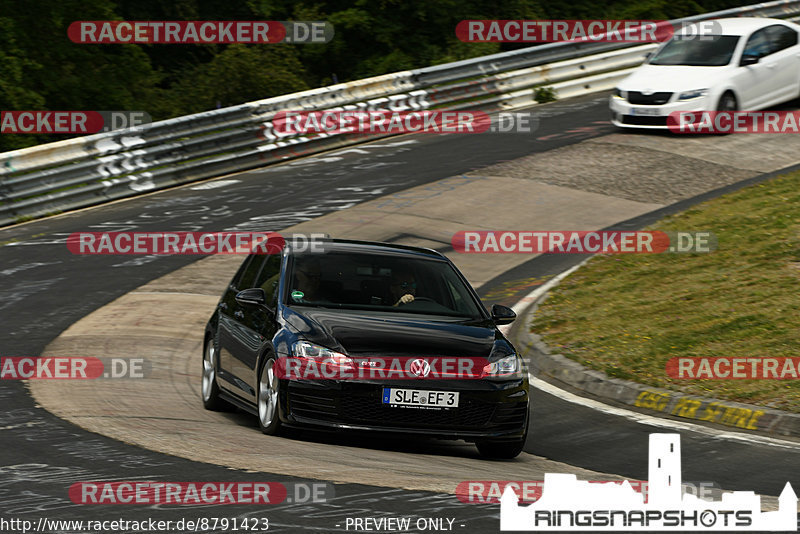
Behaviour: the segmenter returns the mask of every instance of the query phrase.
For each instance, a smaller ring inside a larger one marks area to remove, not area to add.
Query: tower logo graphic
[[[542,497],[529,506],[521,506],[512,488],[507,486],[501,498],[500,528],[504,531],[510,530],[563,531],[582,529],[638,531],[674,531],[690,529],[701,531],[797,531],[797,496],[788,481],[779,497],[779,511],[761,512],[761,498],[751,491],[738,491],[723,494],[721,501],[705,501],[692,494],[682,494],[680,434],[649,434],[649,498],[646,504],[642,494],[636,492],[628,482],[600,484],[580,481],[572,474],[545,474]]]

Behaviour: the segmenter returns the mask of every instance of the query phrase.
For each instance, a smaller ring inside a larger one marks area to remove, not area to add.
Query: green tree
[[[224,107],[308,89],[304,76],[304,70],[293,47],[286,45],[245,45],[235,44],[228,47],[207,63],[196,66],[170,88],[171,97],[178,101],[183,112],[188,113],[197,112],[215,108],[218,104]]]
[[[15,38],[14,21],[6,17],[0,17],[0,110],[33,110],[42,109],[45,101],[44,97],[28,87],[23,74],[25,70],[33,70],[42,67],[25,58],[24,52],[17,45]],[[0,135],[0,151],[6,151],[33,145],[45,139],[32,136],[22,135]]]

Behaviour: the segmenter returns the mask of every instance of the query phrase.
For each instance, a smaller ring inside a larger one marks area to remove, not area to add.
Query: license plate
[[[657,109],[645,108],[632,108],[631,113],[632,115],[647,116],[661,116],[661,112]]]
[[[459,393],[455,392],[420,390],[389,388],[383,388],[382,400],[382,404],[395,405],[423,406],[436,407],[457,407],[459,402]]]

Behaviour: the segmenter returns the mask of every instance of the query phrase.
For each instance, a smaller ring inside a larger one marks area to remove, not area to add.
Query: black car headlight
[[[484,367],[483,374],[484,378],[505,380],[508,379],[518,379],[524,377],[524,369],[523,360],[516,354],[511,354],[488,364]]]
[[[322,346],[311,343],[307,341],[296,341],[292,348],[292,355],[295,357],[304,358],[327,364],[340,365],[350,365],[354,362],[351,358],[344,354]]]

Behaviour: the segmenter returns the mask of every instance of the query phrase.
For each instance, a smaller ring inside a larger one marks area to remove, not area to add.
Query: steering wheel
[[[426,297],[415,297],[413,301],[408,302],[404,303],[405,302],[400,302],[394,306],[407,306],[416,302],[421,301],[426,301],[436,303],[434,299]]]

